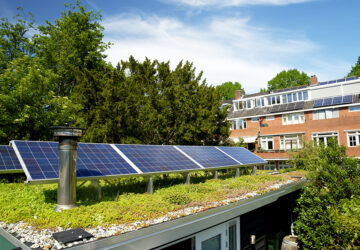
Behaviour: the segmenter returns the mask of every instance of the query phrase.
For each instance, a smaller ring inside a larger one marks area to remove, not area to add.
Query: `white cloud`
[[[232,6],[256,5],[286,5],[300,3],[312,1],[313,0],[170,0],[170,2],[186,5],[196,7],[217,6],[223,7]]]
[[[174,18],[153,16],[144,17],[137,15],[131,15],[127,14],[114,17],[104,20],[105,34],[105,39],[115,44],[107,52],[109,61],[115,64],[121,60],[126,60],[132,54],[137,60],[142,60],[146,57],[163,61],[170,61],[173,68],[181,60],[188,60],[194,63],[198,70],[203,70],[208,83],[215,85],[228,81],[239,81],[248,93],[257,92],[261,88],[266,87],[267,81],[271,79],[282,70],[290,68],[286,60],[293,58],[305,57],[317,48],[316,45],[304,38],[299,38],[280,30],[273,30],[268,28],[251,26],[249,18],[213,18],[202,24],[194,25],[188,25]]]

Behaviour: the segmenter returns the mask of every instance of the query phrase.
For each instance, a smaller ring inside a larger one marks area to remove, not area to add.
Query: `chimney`
[[[318,79],[316,75],[314,75],[310,77],[310,85],[316,85],[318,83]]]
[[[244,96],[245,95],[245,91],[242,89],[238,90],[235,90],[235,94],[234,98],[235,100],[240,99],[240,97]]]

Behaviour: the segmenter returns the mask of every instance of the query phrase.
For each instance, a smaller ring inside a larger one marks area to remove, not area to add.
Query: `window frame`
[[[350,131],[346,132],[347,134],[347,143],[348,147],[358,147],[360,144],[360,130],[355,130],[357,131]],[[350,143],[350,137],[355,137],[355,145],[351,146]]]
[[[290,135],[280,135],[280,150],[294,150],[295,148],[295,150],[299,149],[303,147],[303,134],[292,134]],[[295,140],[296,141],[296,145],[297,146],[293,147],[292,146],[294,144],[290,143],[291,147],[288,149],[287,146],[287,142],[289,141],[291,142]]]
[[[351,112],[360,112],[360,105],[358,106],[352,106],[348,107],[348,111]],[[356,110],[351,110],[354,109]]]
[[[282,125],[288,125],[301,124],[305,123],[305,117],[304,112],[298,112],[294,113],[290,113],[284,114],[282,116]],[[298,122],[295,122],[296,121]]]
[[[316,145],[320,146],[319,145],[320,138],[323,138],[324,140],[324,145],[327,146],[327,142],[328,138],[337,137],[337,141],[339,146],[339,134],[336,130],[336,132],[324,132],[312,133],[312,141],[316,142]]]
[[[272,136],[262,136],[261,139],[260,146],[262,150],[271,151],[269,150],[274,150],[274,137]],[[273,148],[269,148],[269,143],[271,143],[272,147]],[[265,144],[265,148],[264,146]]]

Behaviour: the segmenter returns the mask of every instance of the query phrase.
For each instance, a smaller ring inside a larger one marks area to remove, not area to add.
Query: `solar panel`
[[[327,84],[332,84],[337,82],[337,80],[332,80],[327,82],[329,83]]]
[[[0,173],[6,172],[21,171],[22,171],[22,168],[20,163],[12,147],[5,145],[0,145]]]
[[[272,107],[271,112],[272,113],[278,112],[280,107],[279,105]]]
[[[204,146],[177,146],[180,150],[184,152],[204,167],[207,168],[223,167],[228,166],[235,166],[240,165],[240,163],[234,160],[214,147]]]
[[[356,76],[352,76],[354,77],[350,77],[346,78],[346,81],[349,81],[357,79],[356,78]]]
[[[277,111],[281,112],[286,110],[286,108],[287,104],[283,104],[279,106],[279,110]]]
[[[294,109],[299,110],[297,109],[302,109],[304,106],[304,102],[297,102],[296,104],[295,102],[295,106]]]
[[[110,144],[84,143],[78,143],[77,162],[77,177],[104,176],[124,175],[135,174],[138,172],[127,163],[123,157],[112,148]]]
[[[240,147],[225,147],[221,146],[223,147],[216,147],[220,150],[224,152],[238,161],[245,165],[246,164],[262,164],[266,163],[266,161],[256,155],[252,153],[248,150],[244,148]]]
[[[333,99],[334,98],[325,98],[323,101],[322,106],[327,106],[332,105]]]
[[[173,146],[157,145],[122,145],[116,144],[115,146],[144,173],[154,173],[174,171],[179,171],[201,169],[201,167],[199,166],[179,151]]]
[[[341,104],[342,102],[342,96],[336,96],[338,97],[334,97],[332,103],[334,105]]]
[[[136,170],[129,165],[111,146],[110,144],[93,144],[79,143],[78,146],[77,161],[76,174],[77,178],[97,177],[106,176],[120,175],[137,174]],[[23,141],[13,141],[13,144],[17,149],[25,165],[25,172],[29,181],[31,180],[35,181],[37,180],[58,179],[58,142],[45,142]]]
[[[286,110],[287,111],[294,110],[295,109],[295,105],[297,104],[293,103],[289,103],[288,105],[287,103]]]
[[[353,96],[351,95],[346,95],[348,96],[343,96],[342,104],[343,102],[343,104],[352,103],[353,101]]]
[[[323,101],[323,99],[318,99],[314,101],[314,106],[312,107],[322,107]]]

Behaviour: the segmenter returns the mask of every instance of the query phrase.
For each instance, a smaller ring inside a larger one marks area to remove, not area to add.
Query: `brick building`
[[[305,140],[309,141],[322,142],[326,145],[330,138],[336,138],[339,144],[347,146],[347,154],[360,158],[360,76],[344,78],[325,82],[318,82],[317,77],[312,75],[309,85],[247,95],[242,90],[236,91],[231,110],[227,118],[232,124],[230,138],[237,142],[239,137],[243,138],[249,149],[269,162],[264,169],[279,169],[288,167],[287,162],[289,158],[288,151],[294,151],[302,147]]]

